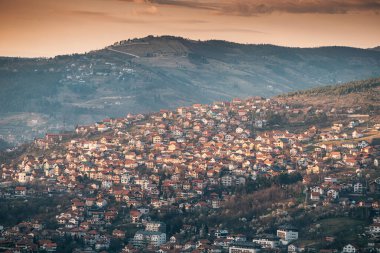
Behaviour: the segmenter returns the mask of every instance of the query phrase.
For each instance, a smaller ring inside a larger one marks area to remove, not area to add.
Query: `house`
[[[224,229],[218,229],[214,232],[214,236],[217,238],[226,238],[228,234],[228,230]]]
[[[32,181],[32,176],[31,178],[30,174],[24,172],[20,172],[19,174],[18,172],[18,182],[21,183],[29,183],[27,182]]]
[[[356,147],[357,145],[355,143],[351,142],[347,142],[340,145],[345,148],[352,149]]]
[[[136,210],[131,210],[130,212],[131,222],[134,223],[138,223],[142,214],[141,213],[140,211]]]
[[[218,199],[215,199],[211,200],[211,205],[213,209],[217,209],[221,207],[221,201]]]
[[[227,176],[223,176],[221,179],[221,182],[223,186],[227,187],[232,186],[233,182],[233,179],[235,179],[231,176],[229,175],[225,175]]]
[[[171,236],[169,240],[170,243],[173,244],[179,243],[181,240],[181,236],[178,234],[174,234],[176,235]]]
[[[286,245],[290,242],[294,241],[298,239],[298,232],[296,229],[292,228],[288,228],[284,227],[277,230],[277,235],[280,239],[283,244]]]
[[[308,165],[306,170],[307,174],[318,174],[322,172],[322,168],[318,165]]]
[[[371,224],[369,227],[369,232],[372,234],[380,234],[380,223],[373,223],[375,224]]]
[[[352,120],[354,121],[350,121],[348,127],[350,128],[354,128],[358,126],[359,126],[359,121],[357,120]]]
[[[166,224],[162,222],[161,222],[150,221],[145,224],[145,230],[148,231],[162,232],[166,232]]]
[[[226,134],[225,137],[224,136],[226,142],[229,142],[233,140],[234,138],[234,136],[230,134]]]
[[[319,186],[314,186],[316,187],[311,187],[311,192],[317,192],[322,195],[324,192],[323,188]]]
[[[40,249],[47,252],[55,252],[57,249],[57,244],[49,240],[41,240],[39,241]]]
[[[363,137],[363,134],[358,132],[359,131],[354,130],[356,131],[353,131],[352,136],[352,138],[359,138]]]
[[[101,208],[101,207],[105,207],[107,205],[107,201],[104,199],[100,198],[96,200],[96,205]]]
[[[327,196],[332,198],[335,199],[339,196],[339,192],[333,189],[331,189],[327,191]]]
[[[227,239],[235,242],[242,241],[247,241],[247,239],[245,235],[241,234],[231,234],[227,236]]]
[[[104,132],[108,130],[110,128],[104,124],[97,124],[97,130],[100,132]]]
[[[254,125],[256,128],[263,128],[263,127],[265,124],[263,120],[255,120]]]
[[[368,154],[371,154],[374,150],[374,148],[370,146],[365,146],[367,147],[363,147],[362,150],[364,152]]]
[[[108,240],[98,240],[95,244],[95,249],[99,251],[103,249],[104,249],[104,250],[109,248],[110,244],[110,241]]]
[[[320,193],[318,192],[313,192],[313,190],[310,194],[310,199],[313,201],[319,201],[320,199]]]
[[[288,253],[294,253],[304,251],[304,248],[300,247],[297,243],[293,243],[289,245],[288,246]]]
[[[86,198],[85,205],[86,203],[86,206],[90,207],[94,205],[96,200],[95,198]]]
[[[369,143],[363,140],[364,141],[360,141],[357,146],[360,148],[364,148],[369,146]]]
[[[358,182],[359,183],[355,183],[353,189],[354,189],[354,193],[363,193],[363,192],[365,188],[362,183]]]
[[[373,193],[380,191],[380,178],[378,178],[369,182],[369,190],[372,194]]]
[[[336,237],[332,236],[327,236],[323,239],[327,242],[334,242],[336,239]]]
[[[125,232],[117,229],[115,229],[114,231],[113,229],[112,235],[113,237],[123,239],[125,238]]]
[[[359,248],[358,247],[351,244],[348,244],[344,246],[342,250],[342,253],[355,253],[357,252]]]
[[[258,236],[251,241],[260,245],[264,248],[265,248],[271,249],[276,248],[281,245],[280,244],[279,237],[272,235],[260,235],[262,236]]]
[[[158,135],[154,135],[156,136],[153,136],[152,140],[154,144],[161,143],[162,141],[162,137]]]
[[[15,189],[15,195],[18,196],[26,196],[26,187],[22,186],[17,186]]]
[[[150,231],[138,230],[134,236],[133,240],[133,244],[137,246],[142,246],[146,243],[149,245],[156,246],[156,247],[161,245],[165,243],[166,241],[166,233],[158,232],[154,231]]]
[[[229,253],[257,253],[261,251],[261,247],[259,244],[252,242],[233,242],[229,247]]]
[[[341,153],[337,151],[334,151],[330,153],[330,157],[335,160],[340,160],[342,158]]]
[[[338,133],[342,131],[343,127],[343,124],[339,123],[334,123],[332,127],[331,128],[332,130]]]

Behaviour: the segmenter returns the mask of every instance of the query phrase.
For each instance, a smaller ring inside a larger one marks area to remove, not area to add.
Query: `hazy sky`
[[[52,56],[60,54],[85,52],[94,49],[98,49],[121,40],[152,35],[174,35],[194,39],[220,39],[244,43],[267,43],[279,45],[302,47],[311,47],[327,45],[340,45],[367,48],[380,45],[380,0],[189,0],[0,0],[0,56]]]

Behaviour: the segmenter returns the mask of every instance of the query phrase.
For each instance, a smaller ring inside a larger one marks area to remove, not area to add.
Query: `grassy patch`
[[[354,236],[360,231],[362,231],[362,227],[366,225],[365,221],[348,218],[344,217],[339,217],[341,218],[332,218],[324,219],[317,222],[320,226],[319,230],[325,232],[323,233],[327,235],[340,236],[345,236],[349,235]]]

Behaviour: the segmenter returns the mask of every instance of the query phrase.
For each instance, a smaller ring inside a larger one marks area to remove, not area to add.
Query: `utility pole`
[[[305,193],[304,206],[306,206],[308,198],[308,188],[305,184],[305,187],[303,193]]]

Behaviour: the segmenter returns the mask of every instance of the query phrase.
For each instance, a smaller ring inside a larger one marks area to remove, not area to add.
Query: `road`
[[[107,50],[111,51],[116,52],[127,55],[137,58],[140,58],[140,56],[133,54],[117,50],[111,48],[107,48]]]

